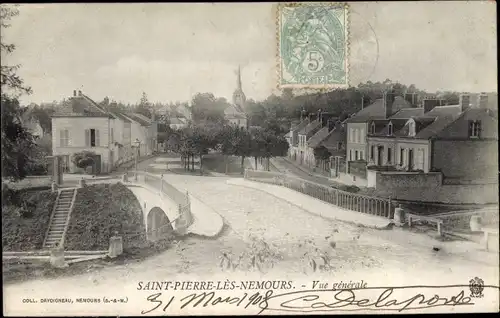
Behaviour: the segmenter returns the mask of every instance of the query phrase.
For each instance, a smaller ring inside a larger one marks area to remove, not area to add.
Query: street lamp
[[[138,179],[138,173],[137,168],[138,160],[139,150],[141,142],[136,138],[136,139],[133,143],[132,147],[136,149],[135,154],[135,174],[134,178],[136,182]]]

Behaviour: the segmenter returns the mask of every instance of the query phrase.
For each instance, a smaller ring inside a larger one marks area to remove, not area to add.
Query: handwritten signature
[[[232,305],[245,308],[255,308],[259,314],[267,310],[292,312],[349,311],[373,310],[396,311],[400,312],[434,307],[474,305],[473,299],[465,294],[464,289],[467,285],[453,285],[451,286],[417,286],[395,287],[374,287],[355,289],[329,290],[309,290],[295,291],[277,294],[270,290],[263,293],[257,292],[251,295],[245,293],[239,296],[221,296],[214,292],[194,293],[181,298],[175,295],[171,296],[164,295],[160,292],[150,295],[145,299],[152,305],[149,309],[141,311],[141,315],[160,310],[165,312],[176,303],[181,310],[187,307],[194,308],[222,305]],[[437,294],[438,290],[442,291],[446,296]]]

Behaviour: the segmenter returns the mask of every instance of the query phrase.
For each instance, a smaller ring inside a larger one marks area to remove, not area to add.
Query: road
[[[331,186],[335,184],[325,177],[311,175],[298,168],[293,164],[289,162],[285,159],[281,157],[272,158],[275,163],[275,167],[281,172],[285,173],[313,182],[321,184],[327,186]]]
[[[164,177],[176,187],[188,191],[220,214],[228,225],[221,237],[209,239],[191,237],[180,241],[170,249],[145,260],[111,267],[72,277],[32,281],[6,286],[4,291],[10,295],[27,295],[37,290],[64,291],[66,286],[72,286],[72,292],[77,291],[98,294],[111,288],[116,291],[130,290],[131,286],[138,281],[157,280],[175,280],[183,277],[213,279],[222,275],[225,280],[231,273],[222,271],[219,266],[221,253],[225,251],[233,254],[235,259],[242,253],[249,250],[254,237],[267,243],[276,265],[268,273],[277,277],[301,275],[304,269],[304,253],[318,247],[320,253],[328,253],[331,257],[330,277],[347,277],[363,279],[369,274],[388,280],[404,279],[404,283],[421,281],[422,274],[428,279],[434,277],[442,281],[445,275],[458,283],[467,283],[470,278],[476,276],[498,278],[498,260],[492,264],[486,262],[485,254],[475,254],[466,248],[461,252],[450,253],[438,243],[430,238],[419,234],[393,230],[375,230],[327,220],[311,214],[285,201],[258,190],[226,184],[226,177],[209,177],[168,174]],[[433,250],[434,246],[441,246],[441,251]]]

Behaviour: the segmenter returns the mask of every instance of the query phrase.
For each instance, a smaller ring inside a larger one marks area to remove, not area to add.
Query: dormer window
[[[389,123],[388,126],[388,135],[391,136],[393,135],[393,127],[392,123]]]
[[[481,127],[481,121],[475,120],[477,121],[471,121],[473,120],[469,121],[469,126],[468,133],[470,138],[478,138],[480,137]]]
[[[411,136],[412,137],[416,135],[416,129],[415,122],[412,120],[408,123],[409,127],[408,136]]]
[[[370,132],[371,134],[375,134],[375,124],[373,121],[371,125]]]

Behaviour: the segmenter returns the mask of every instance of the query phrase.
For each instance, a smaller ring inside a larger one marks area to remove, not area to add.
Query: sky
[[[20,14],[11,21],[11,27],[1,32],[6,43],[14,43],[18,49],[12,54],[2,58],[2,65],[21,64],[19,74],[33,90],[33,94],[22,98],[23,102],[49,102],[69,97],[76,88],[98,102],[106,96],[113,100],[137,104],[144,90],[152,102],[187,101],[197,92],[210,92],[230,100],[236,85],[236,68],[241,65],[243,89],[248,99],[263,100],[272,93],[278,94],[276,64],[276,15],[272,3],[207,3],[189,4],[174,3],[170,4],[28,4],[19,6]],[[354,86],[361,82],[391,80],[431,91],[444,90],[473,92],[496,91],[497,79],[496,7],[493,1],[481,2],[358,2],[350,4],[350,41],[349,70],[350,84]]]

